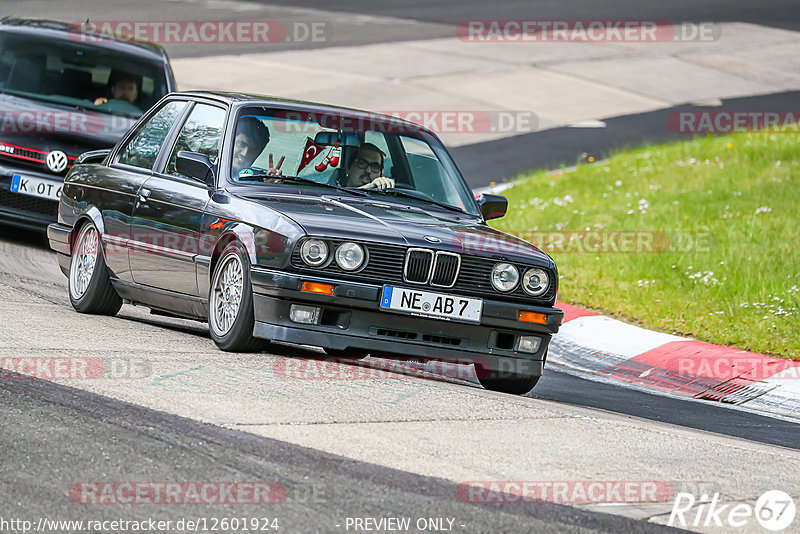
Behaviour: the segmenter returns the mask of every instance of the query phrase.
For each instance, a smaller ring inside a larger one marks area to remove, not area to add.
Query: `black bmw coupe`
[[[366,356],[473,363],[482,384],[489,389],[520,394],[530,391],[541,376],[551,335],[557,332],[564,314],[555,307],[558,278],[555,262],[536,246],[488,227],[486,221],[506,214],[507,199],[486,193],[475,198],[439,139],[427,129],[393,117],[324,105],[239,94],[194,92],[169,94],[148,111],[112,149],[83,153],[65,179],[57,223],[48,227],[48,238],[68,279],[70,302],[78,312],[115,315],[124,302],[150,307],[154,312],[207,321],[213,341],[224,351],[257,351],[269,340],[317,346],[336,357],[355,358]]]

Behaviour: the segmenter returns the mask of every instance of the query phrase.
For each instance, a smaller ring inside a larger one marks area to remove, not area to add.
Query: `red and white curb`
[[[793,416],[800,416],[800,363],[649,330],[621,322],[559,301],[556,306],[565,312],[564,323],[557,334],[551,339],[548,361],[576,369],[679,395],[745,406],[749,408]]]

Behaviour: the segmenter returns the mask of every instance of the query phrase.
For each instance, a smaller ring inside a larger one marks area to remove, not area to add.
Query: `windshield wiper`
[[[432,204],[447,210],[468,215],[472,215],[460,208],[421,196],[415,195],[403,190],[395,189],[388,190],[376,189],[371,189],[367,191],[390,195],[392,195],[419,200]]]
[[[312,184],[313,185],[331,188],[351,194],[359,196],[368,197],[368,194],[360,190],[348,188],[332,184],[319,182],[312,179],[298,176],[290,176],[266,174],[253,174],[239,177],[239,181],[249,181],[249,179],[271,179]]]

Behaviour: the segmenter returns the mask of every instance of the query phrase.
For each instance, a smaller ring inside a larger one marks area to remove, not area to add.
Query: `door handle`
[[[138,195],[139,201],[143,203],[147,201],[151,193],[151,191],[147,189],[141,189]]]

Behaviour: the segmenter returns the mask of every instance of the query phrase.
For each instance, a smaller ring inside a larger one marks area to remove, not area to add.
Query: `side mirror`
[[[178,151],[176,158],[176,169],[179,173],[202,182],[211,187],[214,187],[215,178],[213,166],[208,156],[198,153],[186,151]]]
[[[498,195],[482,193],[476,199],[485,220],[495,219],[503,217],[507,213],[508,205],[508,201],[506,197]]]

